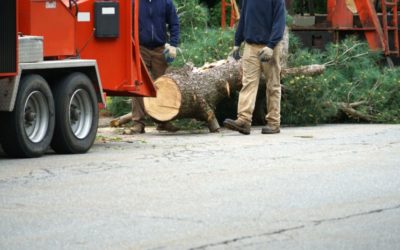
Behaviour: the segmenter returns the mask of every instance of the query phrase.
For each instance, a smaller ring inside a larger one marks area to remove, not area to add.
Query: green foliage
[[[229,52],[233,45],[234,31],[229,29],[223,30],[220,27],[220,21],[216,22],[215,28],[207,28],[209,21],[209,17],[208,8],[199,3],[199,0],[175,0],[175,4],[180,19],[181,41],[179,47],[181,51],[171,66],[174,67],[180,67],[189,62],[193,63],[196,66],[201,66],[207,62],[211,62],[227,58]],[[125,97],[111,97],[108,107],[113,116],[119,116],[131,112],[130,99]],[[220,5],[216,5],[215,10],[220,9]]]
[[[294,22],[293,17],[294,16],[289,15],[287,11],[286,14],[286,25],[290,27],[293,23]]]
[[[364,112],[367,112],[374,116],[377,122],[392,123],[400,123],[400,67],[396,67],[398,68],[390,69],[388,68],[384,69],[382,74],[378,77],[370,90],[365,97],[370,104],[366,111],[364,107]]]
[[[181,130],[188,130],[192,132],[195,132],[204,128],[207,126],[207,123],[203,121],[199,121],[195,119],[178,119],[173,121],[174,126],[178,127]]]
[[[179,53],[177,58],[171,66],[178,67],[182,66],[186,63],[190,62],[197,66],[201,66],[205,63],[214,61],[226,58],[233,44],[234,31],[229,29],[223,30],[220,27],[219,21],[214,23],[214,21],[210,22],[210,18],[207,7],[199,4],[199,0],[176,0],[178,14],[180,19],[181,29],[181,41],[180,45],[181,53]],[[216,10],[220,10],[220,4],[217,4],[211,11],[211,17],[214,17]],[[207,23],[212,23],[213,28],[207,28]]]
[[[196,66],[201,66],[207,62],[212,62],[223,59],[227,58],[228,54],[231,49],[233,45],[233,30],[227,29],[223,30],[220,28],[207,29],[205,30],[195,28],[191,33],[180,45],[182,52],[181,54],[178,54],[177,58],[173,64],[173,66],[181,66],[188,62],[192,62]]]
[[[285,124],[298,125],[315,124],[327,122],[330,118],[336,114],[336,110],[332,105],[327,106],[323,103],[328,103],[330,100],[326,90],[328,87],[328,83],[320,79],[314,79],[311,77],[302,75],[285,79],[285,86],[281,104],[282,108],[282,123]]]
[[[302,49],[295,49],[289,59],[290,66],[299,66],[317,63],[324,64],[328,67],[323,74],[318,76],[294,76],[284,79],[285,93],[282,99],[282,122],[288,124],[315,124],[336,121],[358,121],[359,117],[339,116],[338,104],[342,103],[351,104],[360,103],[353,107],[364,115],[371,117],[372,122],[400,122],[400,96],[399,92],[400,84],[398,79],[400,69],[387,69],[381,65],[381,55],[370,51],[367,43],[359,41],[352,37],[345,40],[338,44],[330,44],[324,53]]]
[[[208,8],[205,6],[199,3],[199,0],[175,0],[176,4],[177,12],[179,18],[181,33],[181,40],[187,40],[186,36],[191,35],[192,31],[199,29],[206,29],[209,18]]]
[[[116,117],[119,116],[129,113],[131,110],[131,98],[127,97],[121,97],[115,96],[113,97],[108,97],[107,100],[107,108],[111,113],[112,115]]]
[[[299,14],[300,12],[301,14],[302,8],[304,13],[309,13],[308,4],[307,6],[307,1],[305,1],[306,3],[304,7],[303,5],[303,1],[305,0],[292,0],[291,7],[289,11],[290,13],[294,13]],[[315,13],[327,13],[327,0],[319,0],[317,1],[313,1],[314,3],[314,9]]]
[[[221,27],[221,2],[220,2],[211,8],[210,9],[210,18],[209,23],[210,27]],[[230,22],[230,15],[227,15],[226,18],[227,19],[226,21],[228,25]],[[230,10],[229,8],[227,12],[225,13],[230,13]]]
[[[194,64],[194,66],[201,66],[207,62],[212,62],[226,58],[233,45],[234,30],[228,29],[223,30],[220,28],[221,8],[221,3],[216,4],[213,8],[210,9],[210,15],[206,6],[199,4],[199,0],[176,0],[178,14],[180,19],[181,27],[181,41],[180,46],[181,52],[171,66],[178,67],[190,62]],[[213,28],[208,28],[208,24],[212,27]]]
[[[288,62],[290,67],[303,66],[313,64],[325,64],[327,68],[323,74],[314,76],[301,75],[288,77],[282,80],[283,87],[282,104],[282,124],[305,125],[332,122],[346,122],[363,121],[358,118],[345,115],[341,110],[340,104],[355,104],[354,109],[364,115],[370,117],[373,122],[400,123],[400,68],[390,69],[382,66],[382,54],[370,52],[367,43],[359,41],[354,38],[349,38],[338,44],[331,44],[323,51],[304,49],[297,36],[291,35]],[[171,66],[180,67],[191,61],[195,66],[201,66],[207,62],[211,62],[226,58],[233,44],[234,30],[220,28],[220,3],[210,10],[211,20],[208,14],[207,8],[199,4],[199,0],[175,0],[180,18],[181,26],[181,43],[179,47],[182,51]],[[217,105],[217,116],[220,121],[227,117],[235,118],[237,103],[237,93],[231,93],[236,97]],[[128,97],[113,97],[108,105],[110,111],[115,117],[129,112],[131,108]],[[199,127],[199,123],[194,124],[189,120],[188,127]],[[326,1],[321,1],[320,6],[326,6]],[[256,120],[261,115],[254,115]]]

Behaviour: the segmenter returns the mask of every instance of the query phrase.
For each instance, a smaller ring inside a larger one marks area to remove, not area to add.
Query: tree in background
[[[317,13],[326,14],[327,12],[327,0],[286,0],[287,9],[290,14],[301,14],[308,13],[312,14]]]
[[[327,64],[327,70],[320,76],[307,76],[301,75],[285,78],[282,82],[283,86],[282,107],[282,124],[298,125],[317,124],[331,122],[373,122],[400,123],[400,82],[399,78],[400,68],[391,69],[383,67],[381,54],[370,52],[367,44],[354,38],[347,39],[339,44],[331,44],[322,52],[303,48],[296,37],[291,34],[290,39],[289,67],[293,67],[312,64]],[[205,3],[202,4],[200,0],[176,0],[178,14],[181,18],[182,36],[180,47],[182,51],[171,66],[175,68],[180,68],[186,63],[191,63],[195,66],[201,66],[205,63],[225,59],[233,43],[234,30],[228,28],[223,31],[220,27],[220,1],[215,5],[215,9],[209,9]],[[217,114],[221,120],[227,117],[233,117],[236,113],[237,93],[232,93],[230,99],[223,100],[217,107]],[[113,98],[109,106],[114,115],[127,113],[122,109],[129,110],[129,103],[123,98]],[[326,8],[326,0],[316,4],[316,10]],[[265,100],[257,100],[263,108]],[[292,0],[292,3],[300,2]],[[261,110],[261,118],[264,112]]]
[[[233,30],[229,29],[222,30],[220,27],[221,9],[219,0],[217,4],[213,1],[187,0],[175,0],[181,25],[181,39],[180,48],[182,52],[177,59],[172,65],[174,67],[180,67],[189,62],[193,63],[196,66],[200,66],[206,63],[226,58],[230,49],[233,45]],[[207,4],[215,6],[210,9],[207,6]]]

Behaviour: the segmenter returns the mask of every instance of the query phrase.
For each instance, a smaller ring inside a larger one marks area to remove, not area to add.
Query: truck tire
[[[84,73],[75,72],[67,76],[56,84],[53,84],[53,92],[55,103],[56,118],[55,132],[50,146],[58,153],[66,154],[83,153],[87,152],[93,144],[96,137],[98,122],[98,107],[96,95],[93,85],[90,79]]]
[[[55,123],[54,110],[54,100],[50,89],[45,79],[38,75],[32,74],[22,77],[17,95],[13,112],[0,112],[0,135],[4,152],[11,157],[37,157],[43,155],[49,147],[53,135]]]

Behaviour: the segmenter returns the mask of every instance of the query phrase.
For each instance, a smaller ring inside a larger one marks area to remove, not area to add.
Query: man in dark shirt
[[[282,40],[285,29],[285,4],[284,0],[248,0],[243,2],[241,13],[241,17],[235,35],[235,46],[231,53],[234,55],[239,53],[240,44],[245,41],[242,65],[243,70],[242,87],[239,96],[237,120],[226,119],[224,122],[225,127],[239,132],[243,134],[250,134],[252,118],[252,114],[254,110],[261,71],[263,71],[266,78],[267,88],[267,113],[266,117],[267,125],[261,129],[263,134],[271,134],[280,132],[280,102],[281,96],[280,73],[281,69],[280,64],[280,59],[282,51]]]
[[[165,73],[169,63],[175,59],[177,47],[179,42],[179,20],[172,0],[141,0],[139,3],[139,37],[140,51],[142,58],[151,74],[152,78],[155,80]],[[143,98],[139,97],[132,97],[132,118],[133,124],[131,128],[131,132],[136,133],[145,133],[145,127],[144,120],[145,114],[143,102]],[[179,130],[170,123],[157,123],[157,129],[173,132]],[[169,43],[167,43],[167,27],[169,32]]]

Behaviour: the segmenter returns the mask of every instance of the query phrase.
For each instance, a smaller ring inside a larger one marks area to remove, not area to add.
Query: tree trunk
[[[132,115],[131,111],[130,113],[124,115],[110,121],[110,127],[118,127],[130,121],[131,121]]]
[[[144,104],[147,114],[157,121],[170,121],[177,118],[195,118],[199,120],[206,121],[211,132],[217,132],[220,128],[214,112],[218,103],[223,99],[232,95],[230,94],[241,89],[242,77],[241,61],[236,61],[232,59],[218,61],[211,64],[207,64],[200,68],[195,68],[188,66],[178,69],[160,77],[155,83],[157,91],[157,97],[153,98],[144,98]],[[311,75],[320,74],[325,70],[325,65],[310,65],[294,68],[283,68],[281,74],[283,78],[292,75]],[[110,126],[117,127],[131,120],[131,112],[111,121]],[[260,88],[264,88],[265,80],[263,76],[260,81]]]
[[[157,90],[157,97],[153,98],[144,98],[144,105],[146,113],[154,119],[163,122],[179,118],[193,118],[207,122],[210,132],[217,132],[220,128],[214,112],[220,101],[227,97],[230,97],[233,92],[241,90],[242,80],[242,74],[241,61],[236,61],[232,59],[218,61],[211,64],[207,64],[200,68],[195,68],[187,66],[168,73],[157,79],[154,84]],[[323,73],[325,65],[312,65],[295,68],[286,68],[289,46],[289,29],[286,27],[282,42],[283,43],[280,61],[282,70],[281,74],[283,78],[289,75],[311,75]],[[125,121],[129,121],[130,116],[128,114],[116,119],[115,125],[119,126]],[[260,88],[265,88],[265,79],[262,74],[260,82]]]
[[[208,64],[200,68],[184,68],[162,76],[156,80],[155,84],[157,91],[157,98],[144,98],[144,104],[147,114],[157,121],[169,121],[179,118],[194,118],[207,122],[210,132],[216,132],[220,129],[214,112],[217,104],[224,98],[230,96],[232,92],[240,90],[242,78],[241,62],[233,60],[222,60],[212,64]],[[311,65],[297,68],[288,68],[282,70],[282,77],[290,75],[309,75],[322,73],[325,67],[322,65]],[[260,85],[265,85],[265,81],[263,78]]]
[[[241,81],[241,71],[240,62],[232,60],[228,61],[224,60],[211,65],[208,65],[199,69],[186,67],[182,69],[162,76],[155,81],[155,85],[157,90],[157,98],[144,98],[144,104],[146,113],[154,119],[160,121],[169,121],[178,118],[195,118],[199,120],[206,121],[211,132],[217,132],[219,128],[214,112],[216,105],[225,97],[230,96],[231,91],[236,91]]]

